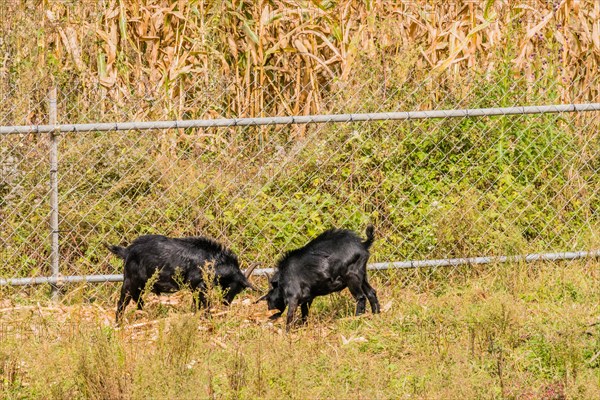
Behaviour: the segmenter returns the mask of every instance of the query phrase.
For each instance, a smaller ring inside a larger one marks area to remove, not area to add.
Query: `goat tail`
[[[367,238],[363,243],[364,247],[368,250],[371,246],[374,240],[374,228],[372,224],[369,224],[366,229],[366,232]]]
[[[104,245],[107,249],[118,257],[124,260],[125,260],[126,257],[128,252],[127,253],[127,248],[120,246],[116,245],[112,245],[105,243],[104,244]]]

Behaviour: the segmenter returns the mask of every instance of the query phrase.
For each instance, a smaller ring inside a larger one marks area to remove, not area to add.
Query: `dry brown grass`
[[[39,304],[17,305],[5,299],[0,310],[0,367],[3,379],[0,391],[5,398],[299,398],[372,399],[401,398],[458,398],[561,399],[596,398],[600,392],[598,373],[600,366],[599,283],[598,262],[572,262],[475,268],[469,273],[460,270],[440,281],[432,271],[407,271],[371,277],[380,297],[383,312],[379,315],[352,316],[354,303],[346,293],[316,300],[308,324],[286,335],[281,320],[271,324],[264,304],[253,304],[251,295],[245,292],[228,308],[214,309],[209,315],[189,313],[190,293],[179,293],[169,297],[149,296],[146,310],[140,313],[130,306],[123,328],[113,326],[114,306],[110,303],[68,305]]]

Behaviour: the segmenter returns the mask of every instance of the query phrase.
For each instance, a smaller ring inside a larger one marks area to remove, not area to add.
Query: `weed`
[[[88,398],[107,399],[115,398],[126,399],[131,397],[132,377],[123,345],[117,338],[112,328],[106,327],[90,332],[89,336],[81,337],[79,343],[79,357],[76,374],[81,392]]]

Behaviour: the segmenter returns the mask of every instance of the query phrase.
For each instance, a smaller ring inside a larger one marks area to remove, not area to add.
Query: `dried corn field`
[[[4,54],[0,79],[0,93],[12,100],[0,102],[4,125],[44,123],[43,100],[51,83],[64,89],[67,113],[60,117],[67,121],[176,119],[286,115],[402,109],[406,110],[457,107],[457,100],[467,102],[479,79],[495,80],[504,73],[523,78],[523,91],[534,91],[541,81],[556,80],[555,93],[528,93],[535,100],[550,96],[552,100],[567,103],[592,101],[599,96],[596,78],[600,60],[600,5],[595,0],[525,1],[516,6],[508,1],[462,1],[442,2],[418,1],[157,1],[128,2],[114,1],[49,2],[7,1],[0,10],[2,14],[0,52]],[[511,97],[506,103],[514,106],[516,99]],[[520,104],[529,100],[523,92]]]

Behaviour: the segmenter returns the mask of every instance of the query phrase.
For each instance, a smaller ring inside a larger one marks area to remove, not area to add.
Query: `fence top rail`
[[[554,261],[565,260],[573,260],[587,258],[596,258],[600,257],[600,250],[594,250],[590,251],[583,251],[548,253],[542,253],[522,255],[504,256],[488,256],[464,258],[440,259],[383,262],[368,264],[367,269],[372,270],[404,269],[413,268],[433,268],[466,265],[487,264],[517,262]],[[0,278],[0,286],[8,286],[6,285],[18,286],[49,283],[56,285],[67,283],[80,283],[85,282],[90,283],[119,282],[123,281],[123,274],[113,274],[111,275],[62,276],[17,278]],[[276,271],[272,268],[257,268],[252,271],[252,275],[268,275]]]
[[[495,116],[573,112],[594,111],[600,111],[600,103],[586,103],[580,104],[525,106],[494,108],[465,109],[395,112],[344,114],[251,118],[209,119],[160,121],[132,122],[93,123],[83,124],[33,125],[11,126],[0,126],[0,135],[17,134],[73,132],[111,131],[186,128],[202,128],[244,126],[279,125],[322,123],[343,123],[367,121],[379,121],[469,117]]]

